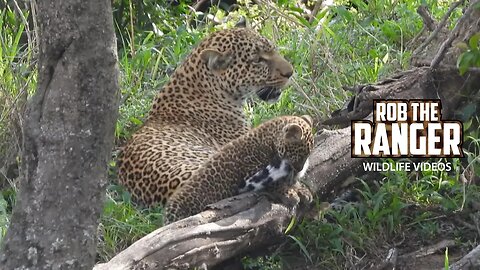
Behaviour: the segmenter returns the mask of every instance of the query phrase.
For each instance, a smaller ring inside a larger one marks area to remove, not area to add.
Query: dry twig
[[[455,2],[451,5],[449,9],[435,29],[425,41],[415,50],[414,49],[413,55],[417,55],[418,54],[425,49],[438,34],[445,26],[451,14],[459,5],[463,4],[464,0],[463,0]]]
[[[476,0],[476,1],[471,2],[469,6],[462,17],[458,20],[454,28],[449,35],[447,39],[442,44],[440,48],[429,66],[433,69],[437,68],[439,64],[443,59],[445,55],[446,50],[451,47],[451,45],[454,39],[458,37],[459,31],[475,9],[476,9],[476,5],[480,2],[480,0]],[[458,2],[462,2],[464,1],[460,1]],[[453,4],[452,7],[454,6]]]
[[[436,26],[436,22],[435,21],[432,17],[426,5],[420,5],[417,10],[417,12],[422,18],[424,25],[429,31],[433,31],[434,30]]]
[[[454,246],[456,244],[454,240],[449,239],[445,239],[433,245],[425,247],[421,247],[419,250],[399,256],[401,258],[407,259],[410,258],[419,258],[431,255],[435,253],[448,247]]]

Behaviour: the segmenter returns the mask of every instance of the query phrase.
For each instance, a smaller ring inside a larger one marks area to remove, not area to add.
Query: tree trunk
[[[95,262],[96,234],[105,194],[107,165],[113,144],[115,123],[117,118],[119,98],[116,48],[110,1],[84,0],[65,0],[61,1],[38,1],[38,20],[40,28],[38,76],[37,91],[28,104],[23,129],[23,151],[20,189],[0,258],[1,269],[90,269]]]
[[[474,7],[480,0],[471,1],[464,15],[446,39],[442,37],[435,39],[434,35],[446,31],[432,31],[431,38],[426,39],[421,46],[429,53],[415,57],[413,62],[421,65],[405,72],[401,72],[383,81],[370,85],[363,85],[351,88],[356,93],[347,108],[336,112],[332,118],[321,124],[342,126],[345,128],[334,131],[324,131],[316,140],[317,144],[310,158],[310,168],[305,177],[307,185],[323,200],[336,193],[353,175],[358,177],[365,172],[361,166],[365,158],[351,158],[351,135],[349,126],[352,120],[359,120],[369,116],[372,112],[374,99],[442,99],[442,119],[457,119],[462,113],[462,109],[477,104],[480,91],[480,70],[473,68],[461,77],[455,64],[460,52],[457,47],[449,47],[454,42],[464,42],[475,33],[480,31],[480,10]],[[161,228],[144,237],[106,263],[95,266],[94,270],[121,269],[190,269],[194,267],[209,268],[235,256],[273,244],[285,238],[285,230],[292,220],[292,215],[301,215],[308,211],[308,207],[298,207],[293,210],[254,194],[244,194],[218,202],[204,212]],[[445,24],[439,23],[438,27],[443,28]]]

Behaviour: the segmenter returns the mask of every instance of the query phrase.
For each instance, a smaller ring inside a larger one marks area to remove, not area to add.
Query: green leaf
[[[470,118],[468,121],[464,122],[463,123],[463,130],[464,132],[470,128],[473,122],[473,118]]]
[[[477,50],[478,48],[480,37],[480,33],[477,33],[473,35],[469,40],[469,47],[473,50]]]
[[[345,7],[341,6],[335,9],[338,14],[344,19],[348,22],[352,21],[352,15]]]
[[[367,5],[366,1],[362,0],[352,0],[351,2],[356,5],[358,10],[366,10],[368,9],[368,5]]]
[[[292,217],[289,224],[286,229],[285,231],[285,235],[286,234],[292,229],[294,225],[296,220],[295,217]]]
[[[449,268],[449,264],[448,251],[448,247],[446,247],[445,252],[445,259],[444,266],[445,270],[448,270]]]
[[[454,45],[462,51],[467,51],[468,49],[468,45],[464,42],[459,42]]]
[[[290,6],[289,9],[291,11],[294,13],[303,14],[304,10],[298,7],[294,6]]]
[[[291,12],[293,13],[290,13],[297,18],[300,22],[302,24],[307,27],[310,27],[310,23],[303,17],[304,16],[296,13]]]
[[[399,39],[399,33],[397,33],[398,26],[393,22],[391,21],[386,21],[380,26],[381,30],[384,34],[386,36],[391,40],[395,41]]]
[[[460,75],[464,75],[465,73],[471,65],[473,61],[474,61],[476,57],[475,54],[470,51],[464,52],[466,53],[461,54],[457,62],[457,66],[459,69]]]
[[[472,120],[472,118],[475,114],[477,109],[477,104],[475,103],[471,103],[462,108],[461,113],[462,111],[462,119],[466,121],[467,120]]]
[[[384,57],[382,58],[382,62],[385,63],[387,63],[389,59],[389,53],[386,53]]]
[[[142,123],[142,121],[138,119],[137,118],[132,116],[132,117],[129,118],[130,121],[136,125],[141,125]]]

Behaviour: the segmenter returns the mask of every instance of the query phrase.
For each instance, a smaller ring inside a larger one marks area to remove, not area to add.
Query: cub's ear
[[[289,142],[300,142],[303,134],[302,129],[299,125],[295,124],[287,124],[283,129],[285,142],[286,141]]]
[[[233,58],[230,54],[226,53],[222,53],[215,50],[210,49],[206,49],[201,52],[200,56],[202,60],[206,63],[208,68],[212,71],[221,71],[227,69],[231,62],[232,62]]]
[[[313,126],[313,118],[312,120],[311,116],[307,115],[302,115],[301,118],[305,120],[310,126]]]
[[[234,27],[239,28],[246,28],[248,23],[247,22],[246,18],[243,16],[242,15],[237,23],[236,23]]]

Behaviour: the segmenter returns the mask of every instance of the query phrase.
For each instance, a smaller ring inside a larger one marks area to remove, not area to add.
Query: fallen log
[[[209,207],[210,209],[194,216],[184,219],[161,228],[144,237],[106,263],[98,265],[93,270],[116,269],[189,269],[195,266],[211,267],[225,260],[255,249],[277,243],[285,238],[284,232],[294,215],[304,209],[289,209],[281,204],[272,202],[267,197],[253,193],[248,193],[223,200]],[[341,130],[324,132],[317,138],[318,144],[311,156],[312,169],[307,172],[307,178],[319,180],[307,182],[311,189],[325,194],[330,193],[331,188],[337,186],[333,184],[357,172],[350,157],[350,150],[344,147],[350,143],[350,129],[346,128]]]
[[[207,269],[233,257],[277,243],[285,239],[285,230],[294,217],[301,217],[308,207],[301,206],[290,209],[261,195],[248,193],[220,201],[201,213],[160,228],[141,239],[114,257],[109,262],[97,265],[93,270],[116,269],[190,269],[194,267]],[[363,174],[362,164],[366,159],[351,157],[351,134],[349,125],[351,120],[358,120],[370,116],[373,107],[372,103],[374,99],[440,99],[443,105],[442,114],[444,119],[453,119],[462,116],[462,109],[477,103],[480,89],[480,70],[471,68],[464,76],[459,75],[452,59],[457,59],[460,52],[455,49],[447,50],[442,46],[442,55],[436,54],[430,57],[430,61],[435,63],[435,69],[428,66],[415,67],[375,84],[358,86],[350,89],[356,94],[345,108],[335,113],[331,119],[321,122],[322,125],[334,125],[344,127],[336,131],[325,130],[316,138],[316,146],[310,158],[310,169],[307,173],[304,182],[321,200],[325,200],[339,191],[352,175],[357,177]],[[479,1],[472,1],[466,12],[470,17],[463,19],[454,34],[457,40],[463,41],[472,34],[480,31],[479,10],[471,10]],[[438,59],[443,59],[439,66]],[[449,56],[444,59],[443,54]]]
[[[450,270],[458,270],[475,269],[479,269],[480,267],[480,245],[479,245],[462,258],[450,266],[449,267]]]

